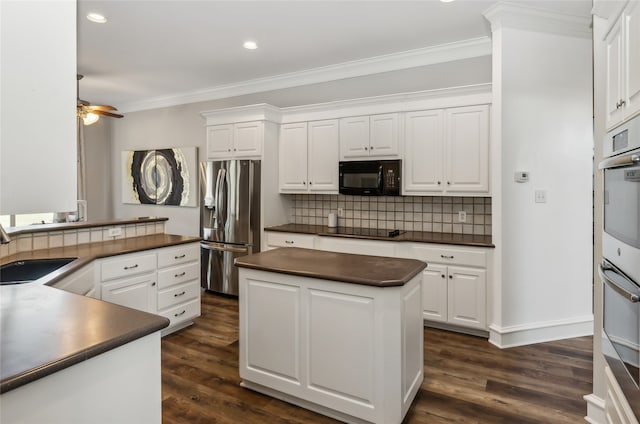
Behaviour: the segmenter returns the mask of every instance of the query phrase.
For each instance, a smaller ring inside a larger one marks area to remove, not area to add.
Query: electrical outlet
[[[338,215],[338,217],[344,217],[344,210],[343,208],[339,208],[337,209]]]
[[[458,214],[458,222],[464,223],[465,221],[466,223],[466,211],[459,211]]]
[[[108,236],[111,237],[116,237],[121,235],[122,233],[122,228],[120,227],[116,227],[112,228],[109,228],[108,231]]]
[[[547,203],[546,190],[535,190],[535,203]]]

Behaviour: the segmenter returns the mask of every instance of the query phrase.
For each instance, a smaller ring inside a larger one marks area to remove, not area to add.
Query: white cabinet
[[[0,214],[36,213],[77,210],[77,169],[76,66],[76,1],[33,2],[29,1],[0,1],[0,37],[2,44],[0,51],[0,75],[3,106],[0,110],[0,121],[2,127],[0,149]],[[35,122],[32,109],[35,104],[46,113],[39,114]]]
[[[309,122],[286,124],[281,126],[279,149],[279,185],[281,193],[306,193],[310,192],[329,193],[338,193],[338,183],[339,141],[338,120],[326,120]]]
[[[100,298],[105,301],[164,316],[170,320],[170,325],[161,332],[163,336],[191,324],[192,319],[200,315],[200,243],[189,243],[187,244],[122,255],[112,258],[101,260],[97,266],[97,273],[101,291]]]
[[[410,112],[405,115],[405,158],[403,166],[403,193],[409,195],[432,195],[437,194],[466,195],[489,194],[489,105],[477,105],[450,109]]]
[[[607,65],[606,72],[606,122],[608,130],[640,112],[640,2],[633,1],[628,3],[622,14],[612,28],[605,40]]]
[[[88,297],[99,298],[100,294],[99,288],[95,278],[94,265],[91,263],[86,265],[79,270],[51,285],[52,287]]]
[[[163,330],[163,336],[190,324],[192,319],[200,315],[200,299],[201,295],[200,282],[200,249],[199,244],[195,243],[174,247],[163,248],[158,250],[158,266],[157,277],[158,281],[157,302],[157,313],[169,319],[170,324],[168,329]]]
[[[340,160],[354,160],[374,158],[397,158],[399,154],[399,122],[398,113],[376,115],[344,118],[340,119]]]
[[[314,245],[315,235],[294,233],[276,232],[269,231],[265,233],[267,250],[269,250],[280,247],[293,247],[313,249]]]
[[[413,258],[427,262],[427,267],[423,272],[423,316],[426,321],[444,323],[462,327],[483,330],[487,329],[486,309],[487,275],[486,265],[487,261],[486,254],[483,250],[468,248],[452,248],[444,246],[425,246],[416,244],[411,246],[409,255]]]
[[[248,122],[207,126],[207,158],[210,160],[236,158],[260,158],[262,153],[262,149],[264,134],[264,122],[260,121]]]
[[[608,366],[605,369],[607,388],[605,403],[605,410],[606,424],[639,424],[630,406],[615,377]]]

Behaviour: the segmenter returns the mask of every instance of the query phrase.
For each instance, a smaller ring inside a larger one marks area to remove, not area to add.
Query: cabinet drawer
[[[289,233],[271,232],[267,233],[267,244],[269,248],[284,247],[296,247],[314,249],[314,235]]]
[[[152,253],[127,255],[121,256],[115,259],[107,260],[101,264],[101,280],[104,281],[127,276],[141,274],[147,272],[155,271],[156,267],[156,254],[155,251]]]
[[[436,246],[413,245],[410,249],[410,258],[421,260],[430,263],[452,264],[486,268],[487,264],[486,253],[485,251],[461,247],[455,248],[440,245]]]
[[[158,252],[158,268],[167,267],[198,260],[200,253],[200,248],[198,243],[191,243],[193,244],[184,245],[177,247],[160,249]]]
[[[176,306],[169,308],[165,310],[161,310],[158,314],[165,317],[170,320],[169,328],[173,326],[184,321],[190,320],[200,315],[200,298],[198,298]]]
[[[201,289],[199,282],[200,281],[194,280],[189,282],[177,285],[161,291],[158,294],[158,309],[162,310],[170,307],[198,297]]]
[[[199,280],[200,274],[200,268],[197,262],[196,263],[192,263],[159,270],[158,273],[158,288],[161,289],[192,280]]]

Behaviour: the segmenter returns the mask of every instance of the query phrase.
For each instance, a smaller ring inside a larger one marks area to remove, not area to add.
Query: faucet
[[[11,242],[11,238],[4,229],[0,223],[0,243],[3,244],[7,244]]]

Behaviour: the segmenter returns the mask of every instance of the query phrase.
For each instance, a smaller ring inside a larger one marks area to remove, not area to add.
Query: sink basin
[[[0,285],[27,283],[38,279],[50,273],[75,260],[77,258],[57,258],[55,259],[32,259],[21,261],[17,261],[0,266]]]

